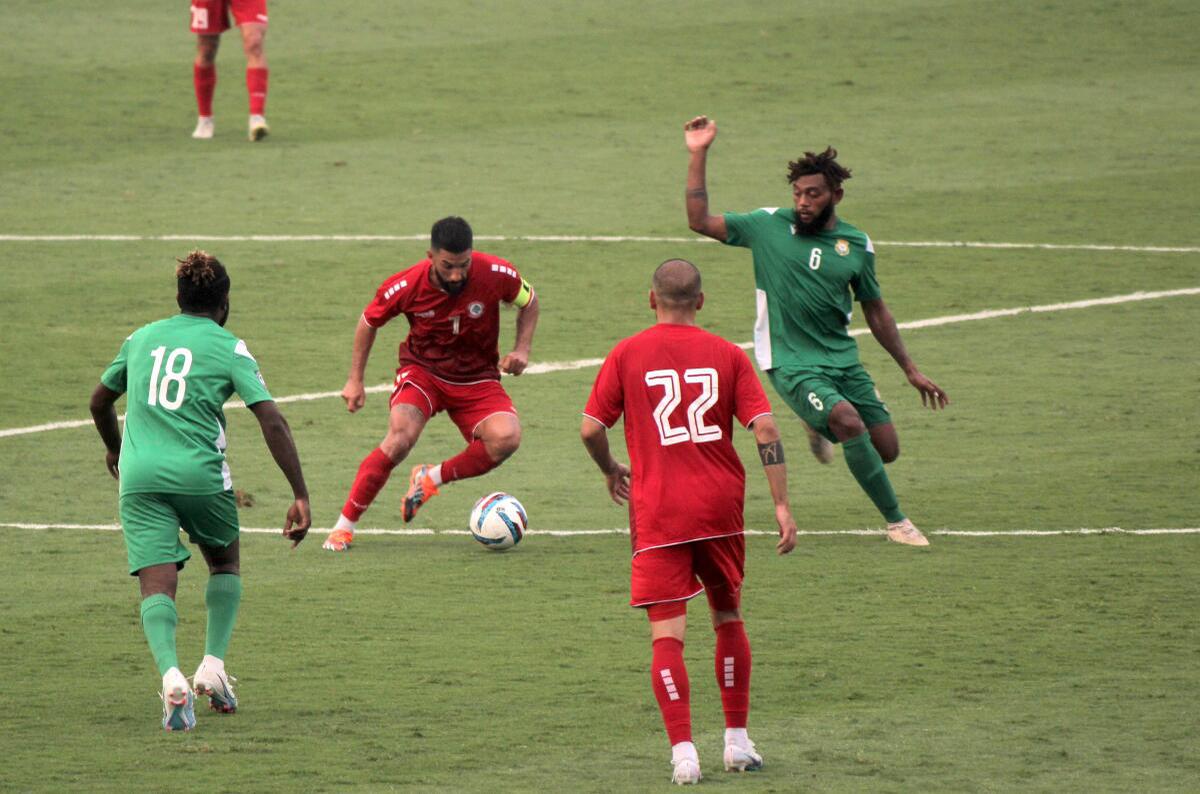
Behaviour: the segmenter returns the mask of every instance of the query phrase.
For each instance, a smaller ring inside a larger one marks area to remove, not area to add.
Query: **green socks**
[[[178,668],[178,660],[176,650],[176,630],[178,619],[175,603],[168,595],[162,593],[151,595],[142,601],[140,613],[143,630],[161,675],[165,675],[172,667]]]
[[[902,521],[905,517],[899,508],[898,501],[885,470],[883,461],[871,442],[869,433],[864,433],[855,438],[842,442],[846,463],[861,487],[889,523]]]
[[[209,577],[205,595],[208,616],[206,634],[206,654],[221,659],[225,658],[236,620],[243,588],[240,576],[232,574],[216,574]]]

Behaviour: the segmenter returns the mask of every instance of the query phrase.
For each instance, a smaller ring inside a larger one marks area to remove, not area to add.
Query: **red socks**
[[[268,68],[246,68],[246,80],[249,97],[249,111],[251,115],[264,115],[268,86]]]
[[[746,728],[749,708],[749,695],[751,668],[751,652],[743,621],[725,622],[716,628],[715,672],[726,721],[726,728]]]
[[[215,66],[202,66],[194,64],[193,78],[199,116],[212,117],[212,103],[216,80],[216,71]]]
[[[652,687],[660,709],[670,744],[674,746],[680,742],[691,741],[690,688],[683,656],[683,642],[671,637],[665,637],[653,641],[652,668],[651,673]]]
[[[370,505],[387,481],[393,468],[397,466],[381,449],[376,448],[363,460],[357,473],[348,498],[342,510],[343,516],[352,521],[357,521]]]
[[[442,482],[446,483],[479,476],[495,468],[499,463],[491,459],[486,450],[484,443],[479,439],[473,439],[468,445],[464,451],[453,457],[442,462],[441,467]]]

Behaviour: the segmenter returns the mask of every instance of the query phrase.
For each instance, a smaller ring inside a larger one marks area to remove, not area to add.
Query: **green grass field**
[[[462,214],[535,284],[543,302],[534,363],[592,359],[652,321],[645,296],[652,267],[670,255],[692,258],[705,274],[704,326],[739,343],[750,339],[754,303],[748,253],[700,242],[526,240],[545,235],[684,237],[682,122],[706,112],[722,127],[708,166],[714,212],[786,203],[785,160],[832,142],[855,173],[840,214],[875,237],[883,294],[900,322],[1200,287],[1200,84],[1191,43],[1200,12],[1188,2],[846,2],[834,4],[674,2],[325,3],[283,0],[271,4],[269,141],[246,143],[241,49],[231,33],[219,58],[216,140],[194,142],[186,8],[136,0],[97,15],[93,3],[56,1],[0,6],[0,142],[0,431],[86,419],[89,392],[129,331],[174,311],[172,258],[197,245],[217,253],[233,274],[231,329],[248,340],[276,397],[341,390],[356,317],[382,278],[422,258],[421,241],[229,240],[232,235],[421,235],[442,214]],[[751,731],[768,763],[756,776],[720,773],[720,707],[711,672],[712,639],[698,605],[687,651],[705,786],[744,791],[1193,791],[1200,777],[1195,694],[1200,686],[1200,535],[1026,535],[1018,531],[1200,528],[1199,294],[1191,293],[906,329],[909,351],[954,400],[945,414],[928,413],[880,346],[861,336],[862,357],[895,414],[904,453],[888,470],[907,512],[932,536],[929,553],[888,545],[876,535],[807,534],[793,557],[776,558],[770,537],[751,537],[745,605],[755,664]],[[348,556],[322,552],[317,532],[294,553],[278,537],[244,536],[245,599],[230,658],[243,708],[233,717],[204,713],[194,734],[166,735],[158,728],[157,678],[143,638],[119,532],[64,528],[116,523],[116,492],[93,429],[76,426],[0,437],[0,790],[377,791],[643,791],[667,786],[669,753],[649,684],[645,618],[627,607],[628,539],[620,535],[531,535],[515,552],[491,555],[458,533],[475,498],[498,488],[520,496],[537,531],[626,527],[578,441],[578,417],[596,368],[582,367],[506,380],[525,424],[522,450],[486,478],[449,487],[419,515],[430,536],[365,535]],[[331,526],[358,464],[386,427],[384,394],[352,417],[334,397],[282,404],[301,449],[317,527]],[[822,468],[807,457],[802,428],[779,403],[795,511],[802,529],[821,534],[880,528],[882,522],[840,462]],[[279,525],[290,494],[246,410],[228,410],[234,483],[256,498],[241,520],[252,529]],[[180,580],[180,661],[195,666],[203,645],[203,566],[194,561]],[[740,435],[749,474],[747,526],[769,531],[773,514],[748,433]],[[413,460],[442,460],[462,443],[449,421],[432,421]],[[372,384],[389,382],[402,321],[383,331],[368,370]],[[400,529],[395,482],[363,521],[369,528]],[[1065,245],[1066,249],[904,246],[940,240]],[[30,237],[127,234],[139,239],[50,241]]]

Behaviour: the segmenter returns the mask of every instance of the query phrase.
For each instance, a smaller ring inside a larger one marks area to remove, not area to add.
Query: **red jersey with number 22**
[[[482,252],[472,252],[466,287],[456,296],[447,294],[431,281],[432,262],[427,259],[385,280],[363,312],[363,320],[376,329],[403,312],[411,325],[408,336],[399,346],[399,366],[418,364],[438,378],[458,384],[501,379],[498,367],[499,304],[514,302],[522,288],[522,277],[508,261]]]
[[[732,442],[732,419],[747,427],[758,417],[771,412],[770,404],[744,350],[696,326],[660,323],[617,344],[602,366],[583,414],[610,427],[624,414],[625,436],[632,469],[630,510],[631,538],[635,555],[647,549],[742,533],[745,473]]]

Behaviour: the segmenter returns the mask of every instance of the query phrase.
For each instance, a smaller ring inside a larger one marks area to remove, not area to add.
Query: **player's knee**
[[[898,446],[891,447],[877,448],[877,450],[882,460],[885,464],[889,464],[895,461],[899,456],[899,450]]]
[[[405,432],[390,430],[378,447],[394,463],[399,463],[406,457],[415,443],[415,439]]]
[[[516,452],[520,445],[521,439],[521,432],[518,426],[493,435],[483,441],[493,459],[500,461],[506,459]]]
[[[866,427],[858,413],[852,407],[845,410],[839,410],[835,409],[830,415],[828,424],[831,431],[837,438],[844,440],[856,437],[867,431]]]

